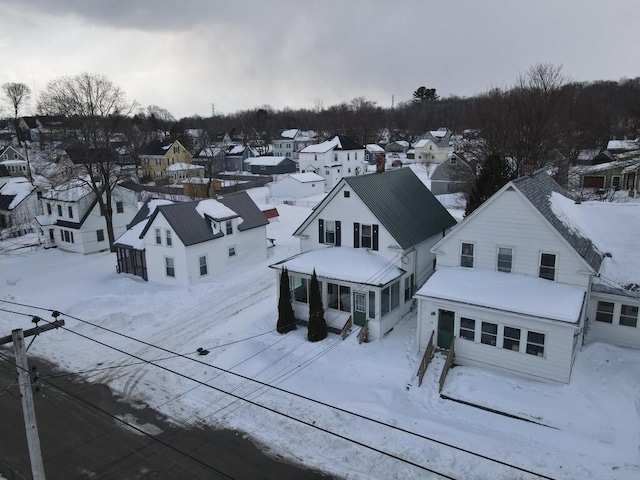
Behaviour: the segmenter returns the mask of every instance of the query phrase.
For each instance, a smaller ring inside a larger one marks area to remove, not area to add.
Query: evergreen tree
[[[280,290],[278,306],[278,311],[277,332],[283,334],[296,329],[296,322],[291,300],[291,296],[288,271],[285,266],[281,272],[280,281]]]
[[[308,341],[315,342],[323,340],[327,335],[327,326],[324,316],[324,312],[318,280],[314,269],[310,284],[309,305]]]
[[[508,160],[500,153],[495,152],[488,155],[482,165],[482,168],[467,199],[467,203],[465,212],[465,216],[470,214],[507,183],[514,178],[515,173],[514,169]]]

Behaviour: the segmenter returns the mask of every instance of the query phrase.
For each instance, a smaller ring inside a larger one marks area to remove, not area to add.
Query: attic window
[[[344,194],[344,198],[349,198],[350,196],[350,191],[346,191],[345,189]]]
[[[452,165],[456,165],[457,161],[458,160],[454,157],[453,156],[450,160],[450,164]]]

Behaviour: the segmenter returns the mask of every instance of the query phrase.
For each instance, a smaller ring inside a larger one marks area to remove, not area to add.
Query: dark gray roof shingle
[[[410,248],[455,225],[456,221],[436,198],[408,167],[388,172],[349,177],[344,179],[357,195],[361,198],[376,217],[404,249]]]
[[[597,272],[599,269],[603,258],[603,254],[597,250],[590,239],[584,237],[561,221],[553,211],[550,204],[551,198],[551,194],[555,192],[571,199],[570,194],[563,188],[543,169],[534,172],[532,175],[527,175],[514,180],[512,183],[534,206],[544,217],[588,264]]]
[[[219,196],[217,200],[238,214],[243,220],[238,228],[241,232],[247,230],[269,224],[268,220],[248,194],[244,191]]]

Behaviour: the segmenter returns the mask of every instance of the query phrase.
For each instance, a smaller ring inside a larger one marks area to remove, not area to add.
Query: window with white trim
[[[72,206],[68,206],[68,214],[69,218],[73,218],[73,210]]]
[[[206,254],[205,256],[200,256],[199,259],[199,266],[200,276],[203,276],[208,274],[207,260]]]
[[[228,256],[231,257],[235,256],[236,254],[235,246],[234,248],[233,246],[228,248]]]
[[[62,217],[62,207],[61,205],[57,205],[57,213],[59,217]]]
[[[291,296],[292,300],[297,302],[308,303],[309,295],[309,280],[306,278],[290,275],[290,282]]]
[[[104,231],[105,230],[101,229],[96,231],[97,237],[97,241],[100,242],[104,241],[105,240]]]
[[[509,247],[498,247],[497,267],[497,271],[509,273],[512,271],[513,249]]]
[[[474,244],[470,243],[462,242],[461,246],[460,267],[474,268]]]
[[[233,234],[233,227],[232,222],[231,220],[227,220],[226,223],[226,234],[229,235]]]
[[[162,243],[161,231],[160,228],[156,228],[155,231],[155,243],[159,245],[163,244]]]
[[[505,326],[503,333],[503,343],[502,347],[505,349],[515,351],[519,351],[520,345],[521,329],[517,328]]]
[[[481,343],[493,346],[496,346],[497,342],[498,325],[493,323],[487,322],[482,322],[481,327]]]
[[[175,278],[174,259],[171,257],[165,257],[165,268],[166,276]]]
[[[619,324],[624,326],[635,327],[637,326],[638,315],[639,307],[637,306],[621,304],[621,308]]]
[[[372,248],[373,242],[372,244],[373,232],[372,225],[361,225],[360,228],[361,233],[360,244],[361,248]]]
[[[330,220],[326,220],[324,223],[325,235],[325,243],[330,244],[335,244],[335,221]]]
[[[171,230],[167,229],[165,232],[165,238],[167,247],[168,246],[172,246],[172,237]]]
[[[532,355],[540,356],[540,357],[544,356],[545,340],[545,334],[537,332],[531,331],[527,331],[527,338],[526,353]]]
[[[555,280],[556,260],[556,254],[544,252],[540,254],[539,277],[545,279],[553,281]]]
[[[473,319],[461,317],[460,322],[459,334],[459,338],[465,339],[471,341],[475,341],[475,327],[476,321]]]
[[[614,308],[614,302],[598,301],[596,312],[596,321],[613,324]]]
[[[121,201],[116,201],[116,212],[119,213],[123,213],[124,211],[123,202]]]

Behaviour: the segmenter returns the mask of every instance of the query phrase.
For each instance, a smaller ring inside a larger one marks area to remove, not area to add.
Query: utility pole
[[[36,327],[23,332],[22,328],[13,330],[11,336],[0,337],[0,345],[6,343],[13,342],[18,376],[18,380],[21,396],[27,441],[30,459],[33,480],[45,480],[44,468],[40,446],[31,383],[30,373],[28,365],[24,340],[25,336],[32,336],[51,329],[64,325],[64,320],[59,320],[41,327]],[[37,323],[38,317],[34,317],[33,321]]]

